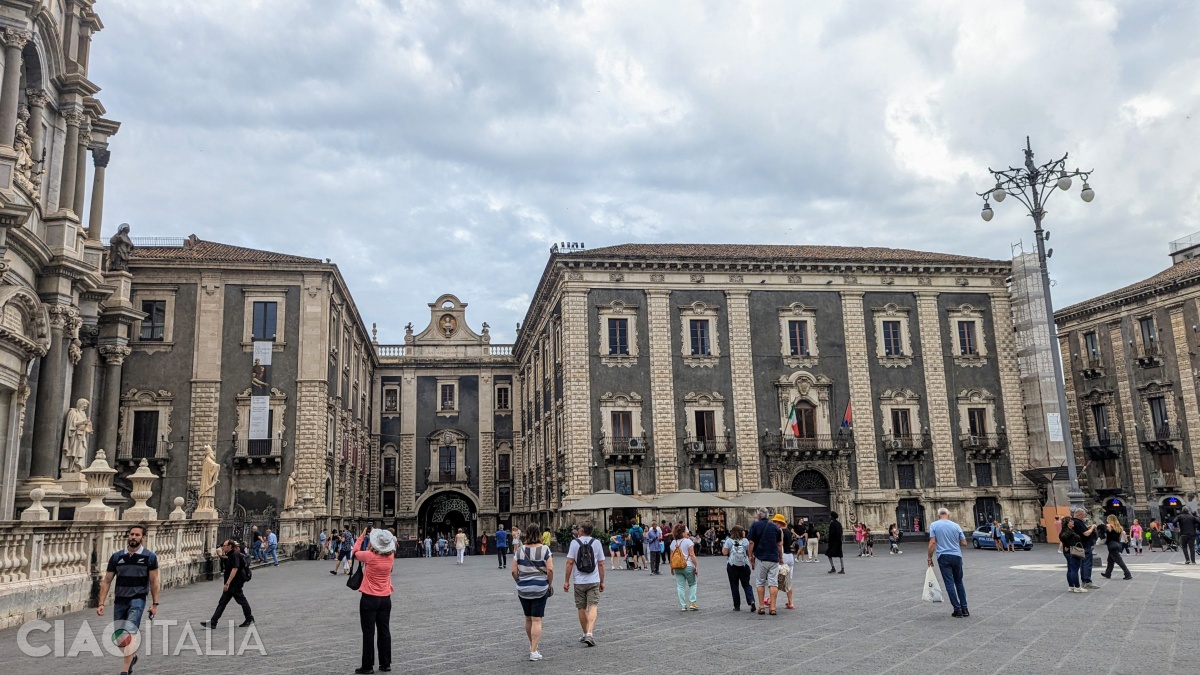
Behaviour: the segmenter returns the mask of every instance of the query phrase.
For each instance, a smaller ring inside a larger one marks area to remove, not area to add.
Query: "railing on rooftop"
[[[184,247],[189,238],[184,237],[130,237],[135,247]]]
[[[485,357],[512,357],[514,344],[456,345],[393,345],[375,344],[379,358],[424,358],[471,359]]]

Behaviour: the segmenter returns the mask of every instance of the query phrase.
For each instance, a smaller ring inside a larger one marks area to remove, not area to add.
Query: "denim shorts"
[[[540,598],[533,599],[519,598],[525,616],[535,618],[543,618],[548,597],[549,596],[545,595]]]
[[[146,603],[146,598],[129,598],[123,599],[119,598],[114,601],[113,619],[116,628],[122,628],[130,633],[138,633]],[[120,624],[126,622],[124,626]]]

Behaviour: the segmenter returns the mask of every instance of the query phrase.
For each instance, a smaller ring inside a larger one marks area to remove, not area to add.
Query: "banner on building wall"
[[[257,341],[253,343],[252,355],[253,361],[251,377],[251,401],[249,419],[249,440],[263,440],[271,438],[270,412],[271,367],[274,343],[266,341]]]

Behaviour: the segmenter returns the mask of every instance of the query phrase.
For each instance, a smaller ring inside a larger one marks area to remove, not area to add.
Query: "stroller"
[[[1169,550],[1172,552],[1177,552],[1180,550],[1180,546],[1176,539],[1174,531],[1168,529],[1162,531],[1160,534],[1160,541],[1164,550],[1164,551]]]

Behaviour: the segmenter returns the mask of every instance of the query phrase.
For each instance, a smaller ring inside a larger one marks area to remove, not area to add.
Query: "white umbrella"
[[[740,508],[741,505],[718,497],[710,493],[705,493],[690,489],[682,489],[675,492],[666,494],[650,502],[649,506],[658,509],[716,508]]]
[[[616,508],[648,508],[650,504],[609,490],[601,490],[575,501],[560,507],[559,511],[583,511],[604,510]]]
[[[826,505],[821,504],[773,489],[761,489],[733,498],[733,502],[740,506],[748,508],[779,508],[788,507],[811,508],[825,508]]]

